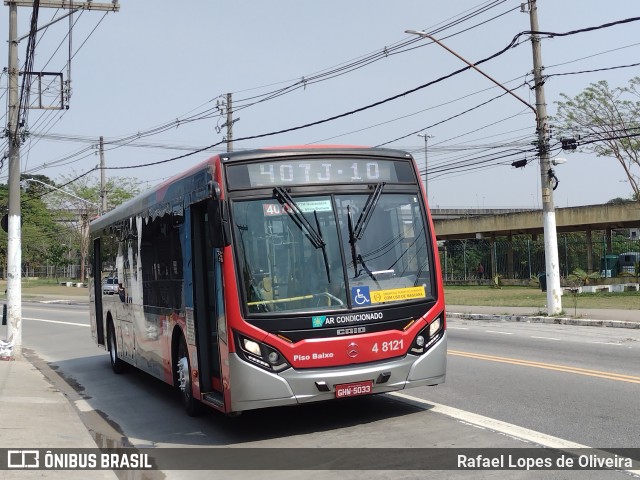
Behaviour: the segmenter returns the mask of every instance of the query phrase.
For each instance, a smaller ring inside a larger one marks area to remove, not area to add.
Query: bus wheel
[[[126,371],[127,364],[122,360],[118,358],[117,345],[115,333],[115,329],[112,321],[109,321],[107,331],[107,343],[110,356],[110,361],[112,369],[116,374],[120,374]]]
[[[178,349],[176,369],[176,384],[180,393],[183,405],[186,411],[189,416],[198,416],[200,413],[200,403],[193,397],[191,379],[191,369],[187,346],[184,338],[181,338]]]

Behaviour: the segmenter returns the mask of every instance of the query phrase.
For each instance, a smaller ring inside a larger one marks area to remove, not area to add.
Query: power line
[[[402,93],[360,108],[321,120],[290,128],[268,133],[244,137],[235,140],[240,141],[266,137],[306,128],[338,119],[372,108],[401,97],[407,95],[457,74],[469,68],[465,67],[446,76]],[[571,35],[584,32],[595,30],[638,20],[638,17],[632,18],[610,23],[596,27],[592,27],[563,33],[547,32],[534,32],[528,31],[519,33],[514,39],[509,46],[494,55],[476,63],[476,65],[495,57],[516,46],[516,42],[519,37],[526,34],[537,33],[550,37]],[[191,119],[181,120],[177,120],[170,124],[166,124],[149,131],[130,136],[127,138],[135,139],[144,136],[152,135],[173,127],[185,122],[198,120],[195,115]],[[197,150],[189,154],[151,163],[124,167],[125,168],[136,168],[164,163],[180,159],[193,154],[212,148],[221,144],[222,142],[217,143]]]
[[[605,67],[596,69],[568,72],[553,74],[545,75],[543,79],[547,79],[552,77],[573,75],[606,71],[614,70],[633,67],[640,66],[640,61],[638,63],[608,67]]]
[[[137,133],[124,138],[140,138],[161,133],[169,129],[178,127],[182,124],[214,117],[218,115],[216,108],[211,108],[195,114],[191,117],[184,119],[179,119],[145,131]],[[454,26],[477,16],[505,2],[505,0],[491,1],[472,8],[464,12],[459,18],[444,25],[437,30],[437,32],[443,31]],[[403,48],[402,46],[418,42],[420,39],[412,39],[409,41],[403,40],[393,47]],[[384,52],[385,57],[389,55],[389,50],[386,46],[382,51],[378,51],[373,55],[379,55]],[[497,16],[500,16],[514,9],[508,11]],[[455,36],[461,32],[454,34]],[[474,26],[469,28],[476,28]],[[263,95],[270,95],[268,93]],[[456,16],[450,18],[456,18]]]
[[[423,48],[429,44],[422,44],[418,46],[407,48],[421,40],[410,36],[410,39],[393,45],[392,47],[387,47],[367,57],[365,57],[349,64],[343,64],[330,70],[324,70],[317,74],[310,76],[306,76],[287,87],[260,95],[236,101],[240,105],[235,110],[244,109],[289,93],[312,84],[335,78],[344,74],[352,72],[377,61],[396,54],[405,53],[416,48]],[[448,39],[483,25],[519,8],[515,7],[487,20],[445,37],[442,39]],[[457,21],[451,23],[445,27],[432,31],[434,35],[462,22]],[[249,104],[241,105],[245,101],[259,99]],[[501,1],[490,8],[504,2]],[[474,17],[464,18],[467,20]],[[476,16],[480,13],[478,13],[472,16]]]
[[[603,55],[605,54],[614,52],[640,45],[640,43],[636,43],[618,47],[593,54],[575,59],[563,62],[545,67],[545,69],[548,69],[569,64]]]
[[[367,110],[398,99],[450,78],[471,68],[472,67],[466,66],[426,83],[406,91],[356,109],[319,120],[301,125],[261,134],[252,135],[234,139],[235,142],[267,137],[299,130],[322,124],[362,112]],[[594,27],[589,27],[562,33],[552,32],[535,32],[530,30],[518,33],[506,47],[491,55],[474,63],[475,66],[480,65],[503,54],[512,48],[518,45],[518,41],[522,36],[532,34],[545,35],[549,37],[559,36],[560,37],[582,33],[632,22],[640,20],[640,16],[609,23]],[[117,168],[138,168],[156,165],[173,161],[189,156],[191,154],[188,154],[160,161]],[[193,153],[197,153],[213,147],[218,146],[224,142],[220,141]]]
[[[419,129],[410,133],[386,142],[376,145],[376,147],[380,147],[397,141],[417,134],[418,133],[454,119],[484,106],[502,97],[509,92],[504,92],[499,95],[477,105],[437,122],[425,127],[422,127]]]

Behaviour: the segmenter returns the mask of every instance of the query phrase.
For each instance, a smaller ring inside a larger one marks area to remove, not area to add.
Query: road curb
[[[446,312],[447,318],[457,318],[470,320],[506,321],[510,322],[535,323],[556,324],[578,326],[586,326],[618,328],[640,329],[640,322],[616,320],[577,319],[576,318],[517,315],[478,314],[467,313]]]
[[[50,300],[44,300],[40,299],[38,300],[30,300],[38,303],[49,304],[75,305],[86,305],[90,302],[83,300],[62,299]]]

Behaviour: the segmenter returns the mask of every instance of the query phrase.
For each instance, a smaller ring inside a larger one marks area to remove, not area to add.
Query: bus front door
[[[221,266],[216,259],[210,236],[209,220],[205,203],[191,206],[192,250],[191,260],[193,280],[193,292],[194,320],[198,352],[200,388],[204,400],[222,407],[223,403],[220,361],[220,334],[218,326],[218,319],[224,315],[220,292],[222,287],[220,279]]]
[[[98,346],[99,345],[106,346],[104,331],[103,305],[102,300],[103,291],[102,282],[102,255],[101,242],[100,238],[96,238],[93,243],[92,263],[91,268],[93,279],[93,290],[94,307],[96,326],[96,332],[95,333]]]

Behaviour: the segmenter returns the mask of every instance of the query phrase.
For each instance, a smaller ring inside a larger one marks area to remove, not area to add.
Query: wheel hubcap
[[[178,362],[177,366],[178,368],[178,385],[183,394],[186,394],[189,380],[189,374],[188,361],[186,357],[182,357]]]

